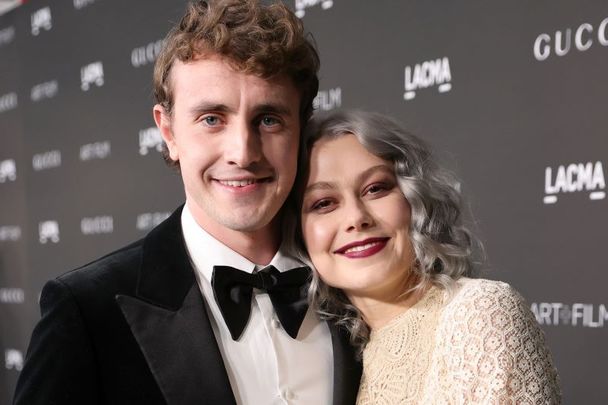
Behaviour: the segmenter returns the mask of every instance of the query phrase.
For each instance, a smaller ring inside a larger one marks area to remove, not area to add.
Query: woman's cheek
[[[326,218],[314,218],[308,217],[303,222],[303,232],[306,246],[313,263],[321,259],[323,255],[330,251],[333,238],[330,224]]]

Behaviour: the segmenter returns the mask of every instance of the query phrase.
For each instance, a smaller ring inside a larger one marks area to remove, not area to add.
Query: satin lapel
[[[198,287],[194,284],[186,297],[181,308],[177,311],[172,311],[129,296],[117,296],[116,299],[166,400],[168,405],[197,404],[236,404],[219,350],[206,313]]]
[[[151,370],[169,405],[195,404],[234,404],[235,401],[220,352],[200,293],[183,239],[181,227],[181,206],[166,220],[150,232],[144,241],[142,259],[135,297],[119,295],[116,299],[146,359]]]
[[[362,371],[361,363],[356,360],[355,352],[348,339],[347,332],[330,322],[329,324],[332,339],[334,368],[334,405],[355,405]]]

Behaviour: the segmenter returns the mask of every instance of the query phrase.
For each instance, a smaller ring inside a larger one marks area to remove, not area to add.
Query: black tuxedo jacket
[[[180,217],[180,208],[164,222],[154,229],[143,239],[83,267],[65,274],[45,284],[40,301],[42,316],[33,333],[23,369],[17,384],[14,403],[18,405],[53,404],[125,404],[212,405],[235,404],[235,400],[183,240]],[[354,404],[362,370],[342,331],[330,325],[334,357],[334,404]]]

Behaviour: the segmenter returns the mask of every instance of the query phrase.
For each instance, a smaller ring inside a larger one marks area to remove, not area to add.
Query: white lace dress
[[[554,366],[542,332],[522,297],[506,283],[488,280],[462,278],[457,283],[456,291],[450,296],[438,287],[432,287],[417,304],[383,327],[372,332],[363,354],[363,372],[357,405],[415,404],[559,404],[561,397],[557,372]]]

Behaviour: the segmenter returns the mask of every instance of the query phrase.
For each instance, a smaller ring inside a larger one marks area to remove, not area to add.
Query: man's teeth
[[[363,251],[379,244],[381,243],[379,242],[374,242],[370,243],[366,243],[368,244],[352,247],[346,250],[344,253],[358,252]]]
[[[257,181],[254,180],[242,180],[238,181],[220,181],[221,184],[232,187],[242,187],[253,184]]]

